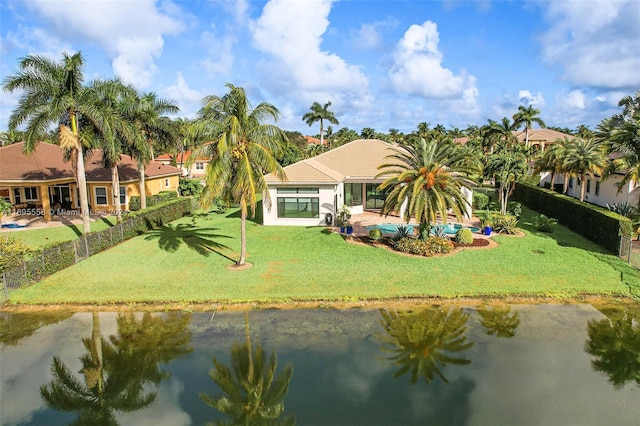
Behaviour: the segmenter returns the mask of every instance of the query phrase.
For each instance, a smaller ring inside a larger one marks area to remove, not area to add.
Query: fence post
[[[631,238],[629,238],[627,239],[628,243],[627,262],[630,264],[631,260],[632,246],[632,242]]]
[[[9,296],[8,293],[8,285],[6,277],[6,272],[3,272],[3,284],[5,301],[8,300]]]
[[[74,264],[78,263],[78,259],[77,246],[76,241],[72,241],[72,245],[74,250]]]
[[[85,250],[87,259],[89,256],[89,249],[88,242],[86,234],[83,234],[85,245]]]

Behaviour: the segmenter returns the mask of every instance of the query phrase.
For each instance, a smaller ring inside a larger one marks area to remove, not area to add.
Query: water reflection
[[[616,388],[621,388],[626,384],[633,381],[640,386],[640,309],[636,307],[622,310],[618,309],[601,309],[601,312],[608,317],[600,320],[589,320],[588,325],[588,333],[589,339],[586,344],[586,351],[594,357],[592,364],[595,370],[608,374],[609,382]]]
[[[507,305],[502,306],[490,307],[479,307],[477,311],[481,319],[481,323],[488,335],[495,335],[496,337],[509,338],[515,336],[515,331],[520,324],[519,312],[513,311],[511,307]]]
[[[80,379],[55,355],[51,367],[53,379],[49,384],[41,386],[40,394],[49,407],[64,412],[77,413],[78,417],[74,420],[73,425],[118,425],[115,414],[135,411],[150,406],[155,400],[157,392],[148,390],[149,383],[155,388],[169,375],[160,371],[159,363],[167,363],[171,360],[189,352],[190,331],[188,330],[190,315],[170,314],[167,318],[155,317],[146,312],[139,322],[133,314],[121,314],[118,318],[118,335],[106,339],[102,338],[99,313],[92,313],[92,337],[81,339],[86,351],[80,358],[82,366]]]
[[[281,373],[276,376],[277,362],[276,354],[273,350],[268,358],[266,352],[260,344],[254,346],[251,340],[248,312],[245,312],[245,343],[235,343],[231,349],[231,369],[225,365],[214,356],[213,363],[215,368],[210,370],[209,374],[211,378],[222,391],[222,395],[211,396],[200,392],[200,398],[208,405],[215,408],[221,413],[231,417],[232,421],[216,421],[216,425],[292,425],[296,422],[293,416],[284,416],[284,402],[293,372],[292,366],[287,365]]]
[[[39,328],[65,320],[71,317],[74,313],[65,311],[53,311],[51,312],[19,313],[18,314],[6,313],[0,315],[0,343],[4,346],[8,346],[17,345],[22,339],[30,336],[38,330]]]
[[[411,383],[415,384],[421,375],[428,384],[437,376],[448,384],[442,370],[447,364],[466,365],[472,362],[467,359],[453,356],[453,354],[465,351],[473,346],[473,342],[467,342],[467,338],[464,334],[469,316],[459,306],[448,309],[436,308],[427,308],[416,312],[381,309],[381,324],[385,333],[380,334],[379,338],[383,345],[381,349],[392,354],[387,359],[402,367],[393,375],[397,378],[411,371]]]

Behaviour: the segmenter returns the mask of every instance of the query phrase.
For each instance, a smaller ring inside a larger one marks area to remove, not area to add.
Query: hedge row
[[[577,199],[536,186],[518,183],[513,194],[513,199],[519,201],[537,212],[557,219],[559,223],[611,251],[616,254],[619,252],[621,236],[631,236],[633,229],[631,220],[597,205],[582,202]]]
[[[177,192],[173,191],[162,191],[157,194],[146,197],[146,207],[148,208],[168,201],[177,198],[178,196]],[[129,202],[129,211],[139,211],[141,207],[141,202],[139,196],[131,196]]]

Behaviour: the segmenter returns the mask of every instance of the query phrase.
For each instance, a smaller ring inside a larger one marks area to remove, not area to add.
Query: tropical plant
[[[407,373],[411,374],[411,383],[415,384],[421,376],[429,384],[436,376],[448,384],[442,370],[449,364],[456,365],[468,365],[471,361],[454,355],[465,351],[473,346],[473,342],[468,342],[465,335],[466,329],[466,323],[469,317],[460,307],[450,308],[451,309],[429,308],[414,312],[381,309],[381,322],[384,332],[376,336],[382,344],[381,349],[391,355],[387,358],[400,368],[393,376],[397,378]]]
[[[22,239],[7,235],[0,235],[0,273],[19,266],[25,259],[27,257],[35,252],[35,250],[26,244]]]
[[[488,120],[488,126],[485,132],[486,136],[490,142],[490,152],[493,153],[493,147],[497,145],[503,147],[510,148],[516,144],[517,140],[512,132],[516,129],[515,123],[512,123],[507,117],[503,117],[500,123],[492,120]]]
[[[10,215],[12,210],[12,204],[5,199],[4,197],[0,197],[0,221],[2,218],[2,216],[6,215]]]
[[[515,331],[520,324],[519,312],[513,311],[510,306],[506,305],[502,306],[496,306],[491,308],[487,307],[480,307],[477,311],[481,318],[481,323],[488,335],[495,335],[496,337],[509,338],[515,336]]]
[[[380,229],[376,228],[372,229],[368,232],[368,234],[370,239],[376,241],[381,239],[382,237],[382,232]]]
[[[477,168],[469,166],[463,159],[463,154],[458,145],[434,140],[427,142],[422,138],[415,146],[405,143],[393,148],[394,153],[385,158],[389,161],[377,168],[382,171],[376,177],[386,177],[385,181],[378,187],[378,191],[385,192],[386,196],[380,214],[385,215],[398,210],[406,203],[407,208],[403,210],[403,217],[407,223],[413,216],[419,224],[424,224],[428,227],[437,222],[438,215],[444,221],[450,209],[460,222],[471,207],[461,188],[471,188],[475,183],[463,175],[479,171]]]
[[[620,203],[606,204],[606,207],[611,211],[626,217],[631,217],[639,212],[637,206],[633,206],[626,202],[622,202]]]
[[[286,173],[276,159],[287,142],[286,134],[274,124],[264,124],[265,119],[277,120],[279,112],[275,106],[264,102],[252,109],[244,89],[227,83],[228,93],[221,97],[211,95],[203,99],[203,106],[198,115],[198,123],[205,128],[213,143],[209,144],[211,152],[211,160],[206,171],[206,187],[200,199],[203,208],[208,208],[216,196],[222,196],[225,200],[239,203],[241,215],[241,253],[236,265],[241,266],[245,264],[246,252],[246,219],[249,208],[254,217],[258,200],[256,196],[266,190],[265,174],[273,173],[281,180],[286,180]],[[263,202],[271,202],[267,191]]]
[[[319,122],[320,124],[320,145],[324,145],[324,122],[325,120],[333,124],[338,125],[339,123],[334,114],[334,113],[328,109],[331,105],[331,101],[326,103],[322,107],[318,102],[314,102],[310,108],[310,112],[306,113],[301,119],[309,126],[313,125],[314,123]]]
[[[510,234],[514,234],[517,232],[517,228],[518,220],[516,216],[509,214],[492,214],[492,220],[494,231],[499,233]]]
[[[250,336],[248,312],[245,311],[245,342],[241,344],[234,344],[231,350],[231,369],[213,356],[214,369],[210,370],[209,375],[222,392],[222,395],[213,396],[200,392],[200,398],[208,405],[216,409],[221,413],[232,417],[232,422],[218,422],[218,424],[249,425],[292,425],[296,422],[293,416],[283,417],[285,409],[284,402],[293,373],[293,369],[289,364],[276,376],[277,358],[274,352],[268,357],[266,352],[260,344],[254,346]]]
[[[519,219],[522,214],[522,204],[518,202],[513,201],[508,203],[507,212],[508,213],[514,216],[518,219]]]
[[[473,203],[476,209],[479,210],[484,210],[488,207],[489,203],[489,196],[485,194],[477,192],[474,192],[473,197]]]
[[[199,197],[202,192],[204,188],[198,179],[192,179],[180,178],[179,183],[178,190],[181,196],[192,196]]]
[[[499,187],[498,191],[500,206],[500,212],[505,215],[507,211],[508,200],[515,188],[516,183],[527,175],[529,169],[527,163],[526,156],[519,151],[515,150],[500,150],[490,156],[484,170],[485,177],[490,178],[494,178]]]
[[[360,136],[364,139],[374,139],[376,135],[376,133],[374,129],[369,127],[364,127],[366,128],[363,128],[360,134]]]
[[[514,124],[515,129],[521,127],[519,126],[524,126],[525,132],[525,147],[529,147],[529,132],[532,127],[532,123],[537,123],[540,127],[545,128],[546,126],[545,122],[539,117],[540,110],[536,109],[531,105],[527,107],[520,105],[518,108],[518,112],[513,116]]]
[[[440,225],[436,225],[431,228],[431,235],[437,237],[443,238],[447,238],[447,236],[446,229],[447,231],[446,225],[438,224]]]
[[[553,230],[553,226],[559,222],[554,218],[550,218],[543,214],[538,215],[540,216],[536,216],[532,219],[532,223],[536,229],[542,232],[551,233]]]
[[[412,234],[412,232],[408,226],[403,224],[401,224],[396,227],[396,231],[393,237],[394,242],[395,241],[399,241],[401,239],[405,238],[409,238]]]
[[[455,241],[459,244],[468,245],[473,243],[474,237],[473,239],[473,234],[471,230],[467,228],[460,228],[456,233],[455,237]]]
[[[21,70],[14,75],[6,77],[3,82],[3,90],[11,93],[21,89],[22,94],[15,109],[10,116],[8,125],[9,131],[15,130],[22,125],[26,125],[24,137],[25,148],[28,153],[32,153],[50,125],[59,123],[68,122],[70,127],[60,124],[61,145],[67,148],[71,153],[74,175],[79,192],[81,215],[83,222],[83,233],[90,232],[89,211],[84,163],[84,148],[81,143],[81,132],[84,130],[79,127],[79,116],[91,123],[105,135],[110,135],[110,129],[105,124],[104,109],[99,107],[99,98],[93,89],[83,85],[83,74],[84,60],[82,54],[79,52],[73,55],[63,52],[63,58],[59,63],[38,55],[29,55],[21,59],[18,64]]]
[[[586,181],[585,179],[587,174],[602,174],[606,166],[606,158],[601,145],[594,139],[582,140],[584,139],[577,139],[572,144],[571,148],[564,159],[563,166],[568,173],[579,176],[581,184],[580,201],[584,201],[584,197],[586,190]]]

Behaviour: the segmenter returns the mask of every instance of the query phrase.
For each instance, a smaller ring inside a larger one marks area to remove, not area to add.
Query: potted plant
[[[348,220],[345,224],[346,229],[346,233],[349,235],[352,234],[353,230],[353,226],[352,225]]]
[[[351,219],[351,214],[347,206],[343,204],[343,206],[339,212],[337,212],[336,219],[337,224],[340,228],[340,232],[343,233],[346,231],[349,233],[347,227],[350,227],[352,232],[352,227],[349,221],[350,217]]]
[[[481,221],[481,225],[482,233],[485,235],[491,235],[491,234],[493,230],[493,224],[491,219],[487,218],[482,218]]]

